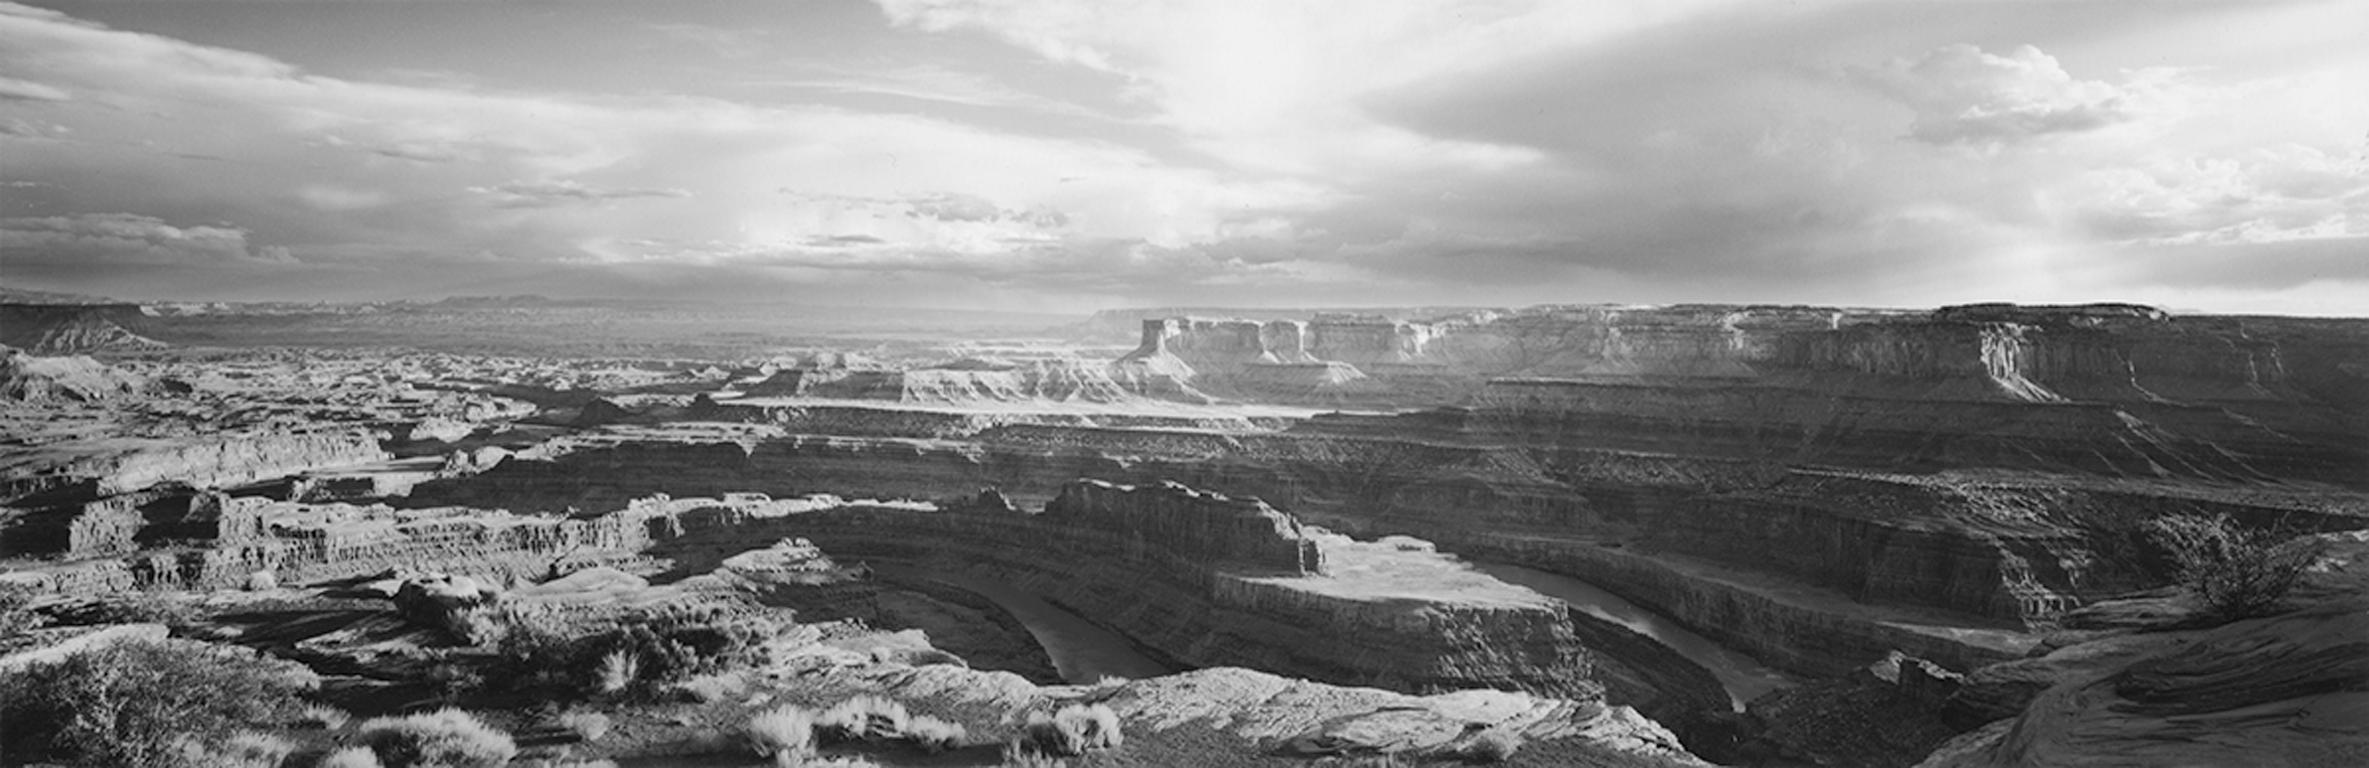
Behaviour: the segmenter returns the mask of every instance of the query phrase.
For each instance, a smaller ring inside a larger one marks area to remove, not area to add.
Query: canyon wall
[[[841,504],[835,499],[775,501],[754,493],[707,499],[643,498],[598,515],[519,515],[466,507],[409,509],[297,503],[208,493],[167,524],[181,546],[37,566],[11,577],[57,591],[84,594],[140,588],[224,589],[244,586],[263,573],[284,584],[405,570],[445,571],[505,581],[550,576],[594,565],[624,565],[686,577],[741,563],[775,541],[806,539],[840,558],[913,561],[941,571],[986,570],[1128,636],[1183,666],[1248,666],[1326,681],[1418,692],[1494,687],[1592,698],[1599,693],[1564,609],[1540,596],[1502,584],[1435,595],[1430,578],[1401,579],[1402,590],[1325,576],[1325,552],[1311,532],[1267,505],[1167,484],[1140,488],[1080,480],[1065,487],[1044,512],[1026,513],[1005,503],[973,503],[944,511],[924,505]],[[1357,549],[1359,574],[1450,567],[1437,554],[1366,546]],[[763,576],[807,589],[802,577],[773,568]]]
[[[843,559],[916,563],[942,573],[979,569],[1126,635],[1151,654],[1185,667],[1244,666],[1329,682],[1413,691],[1490,687],[1594,698],[1601,689],[1589,679],[1586,655],[1561,607],[1533,593],[1506,588],[1496,600],[1467,600],[1417,591],[1363,590],[1358,582],[1322,576],[1322,553],[1290,519],[1262,505],[1172,485],[1133,488],[1083,480],[1068,486],[1045,512],[1033,514],[1000,504],[960,504],[938,509],[861,505],[812,513],[776,516],[718,508],[698,515],[719,514],[650,549],[651,554],[696,563],[757,540],[803,536]],[[1438,556],[1408,551],[1408,559]]]
[[[2027,307],[1978,305],[1923,313],[1798,307],[1540,307],[1509,313],[1479,312],[1421,323],[1347,314],[1265,321],[1170,318],[1145,321],[1139,348],[1112,364],[1115,370],[1161,373],[1163,387],[1259,402],[1407,406],[1464,404],[1526,427],[1533,437],[1550,430],[1575,440],[1628,441],[1646,449],[1721,452],[1902,471],[1984,467],[2226,481],[2297,480],[2363,487],[2369,459],[2369,322],[2177,316],[2130,306]],[[2309,349],[2314,359],[2301,376],[2290,374],[2288,347]]]
[[[5,481],[0,483],[0,501],[13,501],[38,492],[71,489],[85,499],[137,491],[166,482],[197,488],[234,487],[288,476],[319,468],[364,464],[391,459],[371,431],[346,428],[325,428],[306,431],[268,431],[186,438],[123,438],[85,441],[43,447],[47,455],[29,457],[24,464],[9,467]]]
[[[1602,585],[1708,634],[1749,638],[1737,644],[1797,672],[1849,668],[1896,646],[1941,661],[1981,660],[2000,652],[1993,645],[1902,631],[1885,623],[2022,629],[2097,597],[2148,585],[2151,575],[2124,558],[2145,519],[2180,511],[2325,529],[2355,526],[2369,511],[2306,492],[2229,494],[2210,488],[2048,478],[1944,478],[1788,468],[1770,460],[1660,455],[1598,449],[1513,446],[1465,434],[1469,415],[1433,412],[1375,419],[1324,419],[1289,433],[1259,434],[1009,425],[983,429],[963,440],[795,436],[734,443],[602,441],[506,463],[476,476],[423,484],[406,503],[505,506],[521,509],[597,508],[652,491],[701,496],[742,489],[780,495],[826,492],[857,498],[962,498],[990,485],[1025,503],[1050,502],[1073,477],[1099,477],[1155,485],[1164,480],[1260,498],[1303,519],[1370,538],[1400,532],[1436,541],[1451,551],[1500,556]],[[1687,585],[1690,574],[1647,566],[1688,557],[1734,571],[1726,584]],[[1559,553],[1618,553],[1622,557],[1523,554],[1522,541],[1555,542]],[[1786,593],[1822,596],[1785,603]]]

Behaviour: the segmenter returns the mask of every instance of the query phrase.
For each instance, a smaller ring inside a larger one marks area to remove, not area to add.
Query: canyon
[[[1056,327],[862,328],[732,343],[649,330],[729,313],[668,309],[628,337],[643,355],[526,354],[452,341],[452,329],[497,324],[478,338],[527,347],[526,330],[605,310],[604,328],[636,317],[615,307],[404,307],[358,315],[375,347],[263,343],[316,318],[305,313],[11,305],[0,384],[10,436],[0,443],[0,579],[62,605],[127,593],[275,589],[412,573],[463,575],[525,594],[581,573],[668,594],[731,593],[817,621],[854,621],[1031,677],[986,688],[1049,696],[1124,669],[1129,723],[1231,723],[1179,714],[1219,706],[1181,693],[1207,679],[1245,690],[1301,686],[1317,699],[1395,696],[1429,712],[1486,690],[1517,697],[1533,734],[1643,759],[1776,766],[2081,764],[2143,740],[2150,760],[2219,759],[2200,743],[2273,745],[2301,765],[2369,745],[2357,721],[2258,726],[2244,708],[2354,706],[2359,646],[2344,640],[2364,585],[2351,564],[2369,524],[2369,320],[2180,315],[2132,305],[1948,307],[1929,311],[1779,306],[1564,306],[1353,311],[1120,311]],[[2173,573],[2149,526],[2167,516],[2197,516],[2312,538],[2328,548],[2283,614],[2207,628],[2184,606],[2145,622],[2115,619],[2132,606],[2166,604]],[[2247,652],[2248,643],[2288,644],[2333,663],[2302,671]],[[419,620],[460,630],[449,610]]]

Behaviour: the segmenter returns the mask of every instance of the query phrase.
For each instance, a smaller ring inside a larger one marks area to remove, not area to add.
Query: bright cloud
[[[2157,298],[2243,309],[2369,293],[2369,227],[2369,56],[2355,45],[2369,24],[2339,2],[1917,6],[1838,0],[1778,6],[1729,0],[1283,3],[880,0],[878,13],[793,3],[740,20],[621,8],[614,23],[426,3],[368,24],[313,23],[306,4],[227,5],[253,25],[184,25],[107,5],[104,22],[0,2],[0,191],[10,202],[0,261],[11,279],[92,292],[211,290],[225,297],[427,295],[453,292],[670,293],[1036,308],[1154,303],[1522,303],[1542,301],[1805,301],[1858,304]],[[521,41],[492,58],[468,34]],[[300,30],[308,44],[282,46],[265,28]]]
[[[1862,79],[1916,109],[1916,117],[1907,134],[1917,140],[1939,144],[2000,144],[2048,134],[2090,131],[2130,119],[2123,89],[2097,80],[2076,80],[2065,71],[2057,59],[2027,44],[2000,56],[1971,45],[1957,44],[1938,48],[1915,59],[1895,59],[1879,67],[1857,70]]]

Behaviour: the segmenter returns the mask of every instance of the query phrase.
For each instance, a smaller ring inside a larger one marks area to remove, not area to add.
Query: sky
[[[2369,316],[2369,14],[2355,0],[2226,2],[1615,0],[1052,2],[989,0],[551,0],[0,0],[0,285],[147,300],[369,300],[503,294],[1078,312],[1126,306],[1306,306],[1694,302],[1920,306],[1981,301],[2132,301],[2195,311]]]

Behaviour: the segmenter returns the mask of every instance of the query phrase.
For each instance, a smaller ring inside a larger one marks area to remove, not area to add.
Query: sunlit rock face
[[[1098,481],[1082,481],[1068,485],[1044,510],[1044,522],[1092,528],[1139,539],[1173,557],[1219,565],[1306,575],[1323,573],[1322,556],[1314,542],[1307,538],[1298,521],[1255,499],[1233,499],[1213,494],[1205,494],[1173,482],[1143,489]]]
[[[728,502],[678,512],[683,528],[651,551],[681,561],[701,562],[768,536],[800,536],[841,557],[923,564],[943,570],[979,569],[1111,628],[1182,666],[1245,666],[1319,680],[1411,691],[1488,687],[1549,691],[1594,700],[1603,689],[1589,677],[1586,656],[1562,607],[1535,593],[1496,581],[1435,553],[1360,542],[1310,529],[1261,503],[1165,484],[1138,488],[1086,480],[1069,483],[1041,512],[964,502],[937,509],[865,504],[786,515]]]
[[[357,429],[328,428],[304,431],[259,430],[238,434],[176,438],[123,438],[81,441],[44,446],[40,452],[28,452],[20,466],[11,467],[4,485],[0,485],[0,500],[11,500],[45,490],[73,486],[85,488],[84,496],[106,496],[137,491],[168,482],[196,488],[229,487],[280,478],[317,468],[364,464],[391,458],[370,431]]]
[[[150,385],[142,376],[98,362],[87,356],[38,356],[0,345],[0,402],[39,403],[65,401],[89,403],[119,398],[138,393]]]

